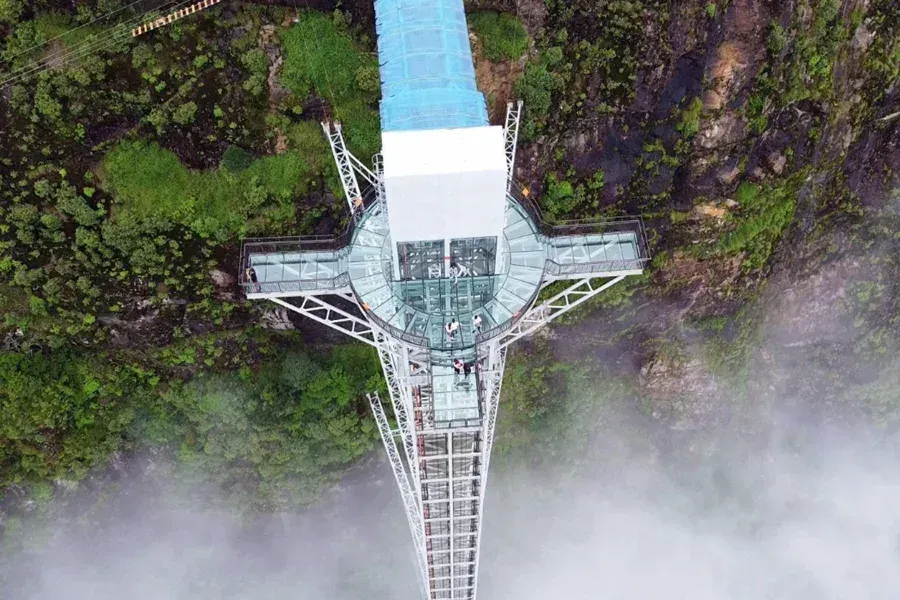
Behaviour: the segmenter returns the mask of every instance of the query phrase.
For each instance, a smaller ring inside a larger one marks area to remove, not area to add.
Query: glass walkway
[[[554,231],[574,234],[555,236],[543,235],[516,199],[508,198],[504,234],[499,243],[496,274],[425,278],[394,281],[387,214],[376,205],[371,206],[354,231],[351,244],[340,247],[344,240],[297,238],[246,240],[242,255],[242,282],[249,298],[352,291],[368,314],[380,327],[406,342],[435,349],[459,349],[473,347],[477,337],[486,339],[506,328],[531,306],[543,284],[557,276],[585,275],[607,276],[615,272],[642,269],[644,258],[639,221],[612,221],[598,224],[556,227]],[[447,331],[447,325],[455,321],[459,324],[451,336]],[[256,275],[256,284],[247,274],[250,267]],[[480,328],[474,325],[476,315],[480,317]]]

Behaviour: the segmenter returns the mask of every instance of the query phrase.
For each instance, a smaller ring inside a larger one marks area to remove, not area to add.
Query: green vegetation
[[[144,447],[167,448],[176,454],[180,473],[191,480],[213,483],[232,500],[266,509],[310,503],[345,466],[370,450],[377,431],[365,412],[363,393],[383,387],[377,356],[368,346],[339,346],[326,353],[290,350],[253,371],[244,365],[240,370],[200,375],[183,382],[176,376],[180,367],[152,360],[126,355],[109,356],[60,351],[47,356],[0,353],[0,402],[5,412],[0,426],[0,488],[13,483],[36,484],[52,478],[77,483],[92,469],[106,464],[113,452]],[[206,351],[209,356],[225,356],[225,348],[246,360],[248,350],[270,352],[275,350],[265,338],[227,336],[207,339]]]
[[[241,509],[278,510],[312,501],[351,464],[373,448],[375,434],[363,393],[383,386],[376,357],[367,347],[331,345],[258,330],[261,305],[243,302],[234,283],[241,235],[333,234],[346,224],[345,206],[320,119],[340,119],[351,148],[363,161],[379,149],[379,72],[366,16],[355,3],[339,3],[346,12],[321,13],[247,3],[224,3],[89,58],[56,67],[0,93],[0,487],[17,485],[0,512],[10,540],[21,531],[19,501],[33,500],[38,507],[103,479],[104,468],[147,453],[182,477],[185,487],[213,488]],[[510,84],[525,104],[519,166],[549,222],[643,212],[656,259],[642,277],[630,277],[560,318],[556,340],[531,339],[510,354],[496,448],[498,461],[564,466],[571,442],[614,427],[604,409],[622,401],[634,403],[637,361],[653,350],[672,359],[700,359],[716,381],[747,390],[761,319],[745,306],[765,284],[775,250],[792,224],[799,190],[808,185],[803,208],[816,232],[796,231],[803,248],[840,214],[842,236],[869,235],[873,272],[846,287],[847,326],[855,339],[842,351],[890,366],[898,347],[894,223],[885,220],[878,189],[896,178],[889,161],[859,164],[841,140],[865,141],[864,151],[882,155],[892,130],[900,65],[900,20],[893,0],[872,0],[841,12],[838,0],[768,3],[773,20],[763,46],[728,2],[704,0],[686,7],[660,0],[545,0],[546,17],[529,15],[533,41],[516,18],[497,12],[475,12],[469,22],[490,61],[525,61],[517,82],[497,81],[487,102],[500,103]],[[83,24],[53,46],[64,50],[98,31],[90,21],[121,3],[103,0],[48,10],[48,2],[0,0],[0,55],[18,69],[40,54],[20,51]],[[715,116],[726,116],[744,98],[745,137],[712,149],[691,143],[701,128],[711,58],[736,35],[747,52],[736,64],[761,64],[749,89],[739,65]],[[884,376],[859,387],[862,405],[881,423],[897,421],[897,378]],[[593,363],[556,362],[552,349],[570,343],[621,370],[618,376]],[[825,172],[852,175],[861,199],[844,186],[825,202],[815,195]],[[602,308],[598,330],[574,331],[578,320]],[[845,253],[844,239],[824,247],[811,262]],[[568,284],[556,283],[542,289],[542,301]],[[654,418],[655,404],[647,397],[637,405]]]
[[[748,115],[755,131],[762,132],[766,124],[763,115],[770,105],[784,107],[805,100],[820,102],[828,101],[833,95],[833,69],[841,42],[849,33],[840,21],[839,0],[805,0],[796,4],[793,23],[788,31],[776,23],[772,24],[767,43],[769,59],[757,78],[756,90],[748,105]],[[811,23],[807,24],[804,20],[811,15]]]
[[[528,38],[522,23],[514,16],[507,13],[501,13],[490,11],[480,11],[467,15],[468,23],[475,33],[482,45],[484,55],[491,61],[515,60],[519,58],[526,52],[528,44]]]
[[[302,101],[314,93],[332,104],[333,117],[342,122],[347,142],[356,155],[366,160],[380,149],[380,122],[375,106],[378,96],[378,88],[373,83],[378,61],[351,38],[343,19],[314,12],[299,13],[299,22],[282,34],[285,56],[282,77],[283,83]]]
[[[702,101],[699,97],[695,97],[680,114],[680,119],[675,128],[686,138],[691,138],[699,132],[701,115],[703,107]]]
[[[599,194],[605,183],[605,177],[603,171],[597,171],[582,183],[575,185],[566,180],[559,180],[554,173],[549,173],[545,181],[546,189],[541,198],[541,206],[545,217],[550,223],[590,214],[596,215],[595,211],[599,205]]]
[[[123,142],[106,157],[101,170],[102,185],[116,197],[115,219],[138,220],[159,220],[188,226],[202,237],[210,237],[223,241],[232,237],[272,230],[278,223],[289,221],[293,213],[293,198],[309,191],[311,181],[316,175],[301,155],[294,151],[255,160],[242,170],[225,168],[207,172],[197,172],[186,169],[174,154],[155,145],[142,142]]]
[[[557,47],[541,52],[536,59],[532,60],[527,64],[523,75],[516,83],[516,92],[530,109],[525,112],[525,119],[522,125],[520,134],[523,140],[533,139],[545,126],[550,116],[553,93],[562,87],[564,82],[562,77],[553,71],[562,58],[562,50]]]
[[[740,214],[735,220],[736,226],[719,241],[718,250],[727,253],[745,252],[746,256],[743,265],[746,270],[758,269],[765,265],[776,243],[793,220],[796,194],[802,177],[796,175],[791,180],[763,187],[746,182],[741,184],[737,191],[736,200],[740,206]]]

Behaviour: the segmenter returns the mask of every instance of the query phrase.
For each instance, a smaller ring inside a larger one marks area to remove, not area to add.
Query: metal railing
[[[638,260],[649,261],[650,254],[644,225],[642,217],[625,216],[611,217],[604,217],[598,220],[571,220],[555,222],[550,222],[544,219],[541,209],[532,198],[521,193],[523,187],[519,182],[514,180],[509,191],[509,196],[522,207],[537,227],[539,232],[548,238],[577,235],[590,235],[608,233],[633,233],[636,237]]]
[[[393,337],[416,346],[429,348],[428,336],[422,336],[408,332],[392,325],[376,314],[375,310],[368,307],[365,303],[362,296],[349,280],[349,285],[354,295],[360,302],[367,318],[375,323],[375,325],[389,334]]]
[[[521,308],[513,314],[511,318],[491,328],[475,335],[475,344],[483,343],[495,337],[500,335],[515,326],[533,304],[539,295],[541,289],[540,280],[531,295],[525,302]]]
[[[349,275],[346,273],[341,273],[335,277],[312,280],[300,281],[273,282],[263,283],[255,283],[249,282],[240,284],[246,288],[247,293],[279,293],[302,292],[320,290],[332,291],[344,288],[349,285]]]
[[[567,264],[561,264],[549,259],[545,263],[545,273],[555,276],[576,275],[585,275],[595,273],[601,273],[631,270],[639,270],[643,269],[648,259],[624,259],[608,261],[590,262]]]

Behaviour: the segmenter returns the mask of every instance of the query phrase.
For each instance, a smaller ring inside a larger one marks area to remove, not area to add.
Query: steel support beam
[[[273,302],[301,315],[317,321],[367,344],[377,347],[376,332],[368,321],[347,312],[328,303],[319,296],[299,296],[299,306],[278,298],[268,298]]]
[[[355,159],[347,148],[342,134],[340,122],[322,122],[322,128],[329,142],[338,171],[342,186],[352,215],[363,208],[362,194],[356,176],[354,165]]]
[[[515,103],[511,102],[507,104],[506,118],[504,128],[505,149],[507,164],[507,192],[511,189],[514,173],[514,166],[518,134],[523,101],[520,100]]]
[[[411,485],[386,417],[382,403],[377,393],[367,395],[371,407],[398,486],[400,490],[407,518],[414,540],[416,557],[419,568],[418,579],[423,592],[427,594],[427,575],[425,549],[424,527],[422,521],[422,514],[418,499]]]
[[[539,328],[624,279],[626,275],[621,275],[613,278],[600,285],[596,285],[593,278],[583,279],[575,283],[562,292],[532,308],[521,318],[517,324],[492,343],[497,343],[501,349],[515,341],[534,332]]]

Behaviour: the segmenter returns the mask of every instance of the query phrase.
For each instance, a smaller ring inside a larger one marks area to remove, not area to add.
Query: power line
[[[34,76],[47,69],[56,66],[62,66],[85,57],[93,53],[102,51],[111,47],[116,43],[130,39],[132,27],[148,18],[146,14],[122,22],[100,33],[90,37],[70,47],[63,48],[23,66],[10,73],[8,77],[0,82],[0,88],[16,83]],[[153,12],[172,4],[168,9],[175,9],[188,4],[193,0],[187,0],[174,4],[178,0],[167,0]]]
[[[101,20],[105,19],[145,1],[146,0],[136,0],[130,4],[95,18],[89,22],[78,26],[41,43],[35,44],[2,61],[10,65],[13,60],[23,55],[28,53],[37,48],[45,46],[56,40],[66,36],[85,27],[92,25]],[[148,12],[155,10],[151,8]],[[161,3],[165,4],[166,2]]]

